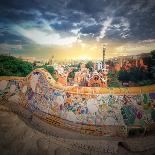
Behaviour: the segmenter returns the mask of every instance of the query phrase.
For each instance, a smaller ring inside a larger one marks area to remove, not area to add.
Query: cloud
[[[97,40],[104,38],[106,35],[106,33],[108,29],[111,25],[113,18],[112,17],[108,17],[107,20],[106,19],[103,23],[102,28],[100,32],[100,34],[97,38]]]
[[[68,21],[57,21],[59,22],[52,23],[51,26],[53,28],[56,30],[61,31],[65,31],[63,30],[67,31],[70,30],[74,28],[74,25]]]
[[[0,46],[0,52],[7,53],[13,52],[20,51],[24,48],[23,47],[21,44],[13,44],[1,43]]]
[[[48,27],[48,29],[44,30],[44,31],[37,28],[32,28],[26,29],[22,27],[16,25],[15,27],[14,25],[14,28],[18,33],[27,38],[33,41],[34,43],[42,45],[61,45],[59,46],[65,45],[69,45],[75,43],[77,41],[77,37],[75,36],[71,36],[61,37],[61,35],[57,32],[53,30],[54,29]]]
[[[115,30],[116,31],[120,31],[120,36],[123,38],[127,38],[129,35],[130,28],[130,24],[128,20],[126,18],[122,17],[119,19],[119,23],[118,23],[114,25],[113,26]]]
[[[94,25],[86,26],[81,28],[80,32],[83,34],[95,34],[99,33],[102,26],[100,24],[96,24]]]
[[[129,54],[134,55],[142,53],[149,52],[154,49],[155,49],[155,40],[143,40],[145,41],[141,41],[137,43],[125,43],[122,45],[116,47],[115,50],[118,54],[119,55],[124,54],[128,55]]]
[[[155,43],[155,39],[146,39],[148,40],[144,40],[137,42],[140,43]]]
[[[80,33],[80,28],[74,28],[76,29],[72,29],[71,31],[74,35],[78,35],[79,31]]]
[[[106,4],[110,2],[106,0],[95,0],[90,2],[90,0],[70,0],[67,5],[68,10],[69,9],[72,9],[87,13],[88,14],[96,14],[98,12],[103,11],[104,7],[102,6],[108,5]]]
[[[155,39],[155,27],[154,29],[155,21],[155,0],[137,0],[133,1],[129,0],[94,0],[90,2],[90,0],[26,0],[28,1],[22,0],[1,0],[0,12],[1,16],[1,23],[7,23],[0,26],[0,43],[20,43],[17,41],[22,41],[22,44],[27,43],[33,43],[43,45],[67,45],[76,42],[77,38],[83,42],[86,40],[100,40],[106,39],[108,40],[130,42],[132,41],[139,42],[139,41]],[[16,29],[12,29],[13,25],[17,25]]]

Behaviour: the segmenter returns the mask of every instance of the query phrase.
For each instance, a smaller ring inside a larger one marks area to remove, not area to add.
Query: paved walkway
[[[15,154],[22,155],[35,155],[33,154],[40,155],[83,155],[85,154],[74,150],[65,148],[62,144],[57,143],[51,136],[44,134],[32,128],[28,125],[15,114],[11,112],[7,112],[7,108],[6,110],[4,106],[0,112],[0,154],[3,155],[17,155]],[[118,149],[118,153],[114,153],[116,154],[123,155],[151,155],[155,154],[155,148],[146,151],[140,152],[131,152],[126,149],[120,145],[119,145]],[[109,155],[113,155],[110,153],[102,153],[90,152],[89,154],[95,155],[98,154],[98,155],[102,154]]]

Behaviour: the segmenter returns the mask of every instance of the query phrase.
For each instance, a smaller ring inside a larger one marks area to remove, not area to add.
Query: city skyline
[[[3,54],[9,53],[13,55],[18,55],[48,59],[54,55],[55,59],[63,60],[76,59],[81,60],[102,59],[102,52],[103,44],[107,44],[106,54],[106,58],[129,55],[134,55],[142,53],[147,53],[155,49],[155,30],[154,26],[155,18],[155,1],[151,0],[132,1],[130,0],[122,1],[124,0],[113,0],[109,2],[108,0],[95,0],[91,2],[87,0],[78,0],[80,1],[72,0],[48,0],[42,1],[38,0],[26,1],[13,0],[15,1],[2,0],[0,8],[1,15],[0,28],[0,53]]]

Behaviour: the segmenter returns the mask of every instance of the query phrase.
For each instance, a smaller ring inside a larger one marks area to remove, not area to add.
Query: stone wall
[[[132,135],[135,130],[139,133],[143,133],[149,130],[154,129],[155,117],[155,86],[143,87],[117,88],[103,88],[68,86],[65,87],[55,81],[52,77],[46,70],[42,69],[35,69],[31,74],[26,77],[22,78],[18,77],[0,77],[0,97],[7,100],[13,104],[15,103],[19,105],[25,109],[34,116],[46,123],[57,127],[78,132],[82,134],[85,134],[97,136],[126,136],[130,133]]]

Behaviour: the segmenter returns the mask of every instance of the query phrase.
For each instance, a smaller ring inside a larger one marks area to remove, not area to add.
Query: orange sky
[[[66,59],[73,59],[90,60],[94,59],[94,60],[98,59],[102,59],[102,52],[103,44],[102,44],[98,42],[88,41],[89,42],[81,43],[77,43],[73,44],[70,46],[63,46],[56,49],[54,53],[52,49],[50,52],[50,48],[48,49],[49,51],[48,57],[51,57],[53,54],[55,58],[56,59],[61,59],[59,60]],[[128,43],[112,42],[112,41],[105,42],[103,43],[107,43],[106,48],[106,57],[107,59],[113,57],[129,55],[134,55],[142,53],[147,53],[154,49],[155,49],[155,42],[154,40],[147,43],[143,42],[135,43],[132,42]]]

